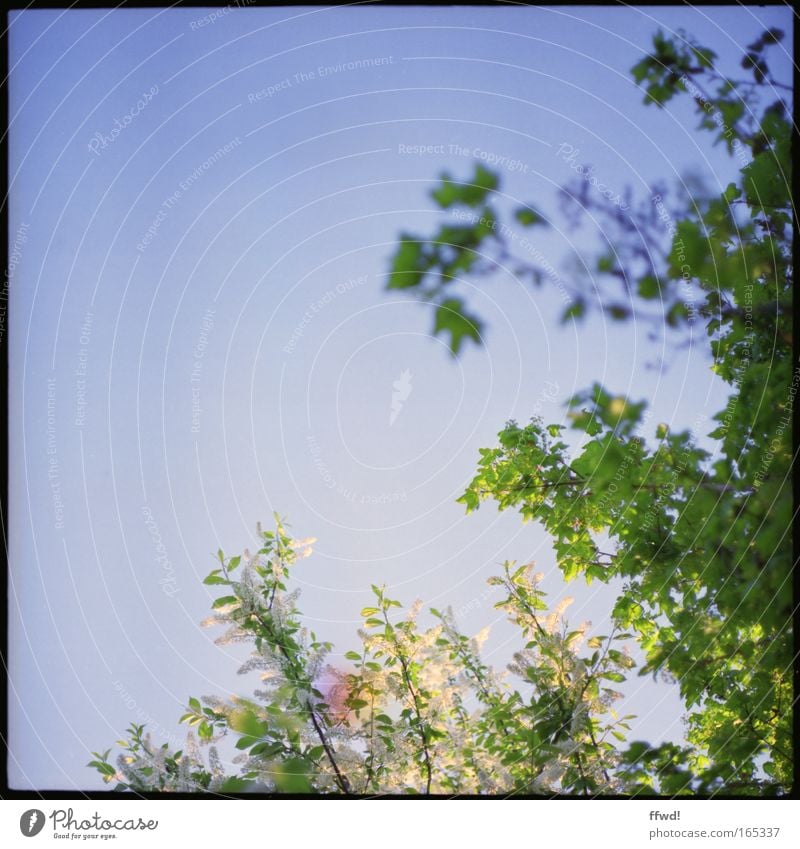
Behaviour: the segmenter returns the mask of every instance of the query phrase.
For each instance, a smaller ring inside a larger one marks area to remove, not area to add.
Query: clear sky
[[[553,219],[551,229],[536,232],[536,251],[562,273],[569,254],[592,254],[592,233],[571,234],[559,214],[555,188],[575,176],[556,150],[569,143],[607,184],[646,199],[657,182],[697,173],[712,187],[727,185],[738,164],[700,134],[686,99],[661,111],[646,108],[628,73],[658,29],[685,29],[718,52],[721,68],[736,73],[743,46],[769,25],[791,26],[789,9],[369,8],[343,9],[44,10],[15,12],[10,17],[10,237],[12,253],[10,332],[10,781],[16,788],[71,789],[103,786],[86,765],[89,750],[110,746],[130,722],[145,722],[176,745],[184,733],[175,722],[190,695],[248,693],[256,683],[235,676],[242,648],[219,648],[200,626],[213,596],[202,583],[218,547],[232,555],[255,543],[255,524],[280,511],[298,536],[317,536],[316,554],[296,568],[310,627],[348,651],[372,582],[388,584],[392,597],[455,609],[469,634],[492,624],[487,660],[504,666],[514,634],[494,609],[484,581],[504,558],[536,559],[554,603],[566,593],[545,534],[488,504],[467,518],[455,501],[472,475],[477,455],[510,417],[563,421],[565,399],[596,380],[633,398],[650,398],[653,418],[683,429],[724,407],[725,393],[709,370],[703,342],[666,353],[634,325],[557,326],[563,303],[553,287],[535,291],[503,269],[469,295],[475,310],[487,319],[486,348],[469,347],[457,361],[430,335],[431,311],[383,286],[399,232],[428,233],[441,218],[427,192],[442,169],[466,178],[480,156],[504,157],[501,207],[530,200]],[[671,686],[636,678],[628,688],[635,738],[681,739],[680,702]],[[600,633],[615,589],[574,584],[571,620],[590,619]],[[392,421],[392,386],[407,370],[410,392]],[[775,67],[778,79],[789,79],[788,54]]]

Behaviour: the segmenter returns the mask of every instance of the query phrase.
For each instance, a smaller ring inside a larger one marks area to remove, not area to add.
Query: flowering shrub
[[[622,695],[613,688],[634,664],[620,643],[631,636],[620,632],[584,640],[586,624],[569,631],[563,615],[568,599],[549,612],[532,566],[505,562],[502,574],[489,579],[502,596],[497,603],[519,630],[522,644],[506,674],[495,673],[479,656],[486,631],[471,639],[460,633],[451,611],[431,611],[436,624],[424,630],[418,626],[419,603],[403,614],[401,604],[373,585],[374,605],[364,608],[359,650],[346,653],[352,670],[344,672],[325,664],[332,646],[304,628],[297,604],[298,591],[288,589],[291,570],[299,558],[310,554],[310,540],[293,540],[279,520],[275,532],[261,532],[262,546],[258,553],[228,558],[219,552],[220,565],[204,581],[224,588],[205,624],[226,627],[216,642],[247,641],[254,649],[240,673],[259,672],[262,683],[251,698],[192,698],[181,721],[193,727],[183,751],[154,743],[140,726],[132,726],[114,766],[103,752],[91,764],[119,789],[142,791],[231,792],[255,789],[280,792],[358,794],[431,794],[580,793],[620,792],[626,788],[623,760],[612,740],[623,741],[630,717],[619,717],[612,706]],[[225,775],[216,743],[225,738],[236,739],[238,775]]]

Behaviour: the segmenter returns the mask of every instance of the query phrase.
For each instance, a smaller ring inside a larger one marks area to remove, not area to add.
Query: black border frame
[[[671,796],[658,795],[548,796],[521,794],[495,795],[361,796],[273,793],[189,793],[117,791],[14,790],[8,784],[8,632],[9,578],[7,533],[9,513],[8,467],[5,459],[9,456],[8,421],[10,410],[8,371],[8,340],[11,330],[8,319],[8,305],[11,296],[5,276],[0,296],[0,309],[5,308],[4,329],[0,333],[0,444],[4,454],[0,467],[0,525],[3,586],[1,590],[0,635],[0,758],[0,800],[35,800],[44,801],[218,799],[302,799],[315,801],[384,799],[410,801],[470,800],[474,799],[489,800],[503,799],[549,801],[643,800],[686,802],[716,800],[763,801],[763,797],[752,797],[722,793],[711,795]],[[579,3],[564,2],[469,0],[425,3],[420,0],[356,0],[352,2],[317,3],[300,0],[282,0],[276,3],[255,0],[239,10],[269,7],[359,7],[363,6],[484,7],[548,7],[571,6],[616,8],[748,6],[793,8],[791,1],[772,0],[756,3],[701,0],[690,2],[648,0],[627,3],[622,0],[591,0]],[[225,2],[178,0],[172,3],[89,0],[75,0],[71,3],[46,0],[21,3],[12,0],[7,9],[0,41],[0,59],[3,69],[0,97],[4,130],[0,138],[0,156],[5,163],[6,187],[9,183],[8,134],[9,125],[8,82],[9,75],[8,34],[8,12],[37,9],[222,8]],[[793,417],[793,490],[792,542],[794,621],[794,653],[793,684],[794,700],[793,733],[795,748],[795,781],[790,793],[769,801],[800,800],[800,757],[797,752],[800,741],[800,568],[800,461],[800,410]],[[800,54],[797,43],[800,36],[800,12],[795,8],[793,25],[794,77],[793,108],[795,120],[792,137],[793,152],[800,150],[797,117],[799,112]],[[6,270],[9,246],[8,193],[0,200],[0,223],[7,236],[3,243]],[[800,304],[795,302],[792,361],[799,366]],[[800,252],[797,206],[794,207],[793,252],[795,270]],[[792,194],[796,204],[800,198],[800,168],[794,168],[792,179]]]

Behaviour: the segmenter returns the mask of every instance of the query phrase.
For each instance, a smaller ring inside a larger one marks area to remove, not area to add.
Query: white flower
[[[310,556],[313,550],[312,546],[318,539],[314,537],[308,537],[308,538],[297,540],[292,540],[290,544],[293,550],[295,551],[297,558],[305,558]]]
[[[559,603],[546,620],[545,627],[548,633],[552,634],[555,633],[562,618],[563,614],[567,607],[574,602],[574,598],[570,597],[566,597],[559,602]]]
[[[489,637],[491,626],[486,626],[473,637],[473,643],[474,645],[473,650],[475,653],[479,652],[483,645]]]

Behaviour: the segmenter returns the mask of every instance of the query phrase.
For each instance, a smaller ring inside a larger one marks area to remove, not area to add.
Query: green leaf
[[[228,717],[228,724],[231,729],[245,736],[256,738],[262,738],[267,732],[268,728],[267,723],[262,721],[251,711],[243,709],[233,711]]]
[[[431,195],[441,208],[448,208],[458,202],[460,194],[458,184],[454,182],[452,177],[446,173],[441,176],[441,186],[431,192]]]
[[[528,227],[547,223],[544,218],[529,206],[523,206],[516,209],[514,214],[517,221],[524,226]]]
[[[215,570],[204,579],[203,583],[209,585],[223,584],[227,584],[230,582],[215,572],[219,570]]]
[[[434,335],[449,334],[450,338],[449,345],[453,356],[457,356],[465,339],[470,339],[477,344],[481,344],[481,331],[482,325],[478,319],[469,316],[464,312],[463,303],[460,299],[450,298],[443,301],[438,307],[435,314]]]
[[[693,46],[692,51],[697,62],[704,68],[711,69],[718,55],[712,50],[703,47]]]
[[[619,672],[610,671],[601,673],[599,677],[608,680],[619,683],[623,683],[626,679],[624,675]]]
[[[278,791],[282,793],[295,793],[299,794],[312,793],[314,789],[309,779],[313,772],[313,765],[304,759],[300,758],[293,758],[285,761],[275,766],[274,778]]]
[[[779,207],[784,205],[788,202],[790,174],[786,172],[782,173],[779,161],[775,153],[771,151],[765,151],[757,155],[750,164],[743,169],[745,195],[749,203],[758,208],[765,207]]]
[[[405,236],[401,239],[392,261],[391,272],[387,286],[388,289],[402,289],[415,287],[419,284],[430,266],[425,257],[420,241],[409,236]]]
[[[723,192],[723,197],[726,201],[731,202],[741,197],[742,192],[740,188],[734,183],[729,183],[724,193]]]
[[[572,462],[572,467],[577,473],[583,477],[590,478],[596,474],[601,465],[604,461],[605,451],[604,446],[599,441],[594,440],[587,443],[582,454]]]
[[[669,260],[673,277],[679,279],[686,273],[693,277],[700,277],[702,269],[708,256],[710,248],[708,237],[701,232],[700,225],[694,221],[681,221],[677,225]]]
[[[658,279],[649,275],[640,279],[638,283],[638,292],[641,297],[648,300],[658,298],[660,294],[660,285]]]
[[[581,319],[585,314],[586,306],[583,300],[579,299],[575,299],[565,310],[562,316],[562,321],[565,322],[571,319]]]
[[[246,791],[253,786],[254,782],[250,780],[236,776],[233,776],[226,779],[220,787],[219,793],[241,793]]]
[[[441,186],[430,193],[441,208],[447,208],[459,204],[474,208],[482,204],[490,192],[496,189],[499,181],[496,175],[481,165],[477,165],[472,181],[456,182],[447,172],[441,176]]]

